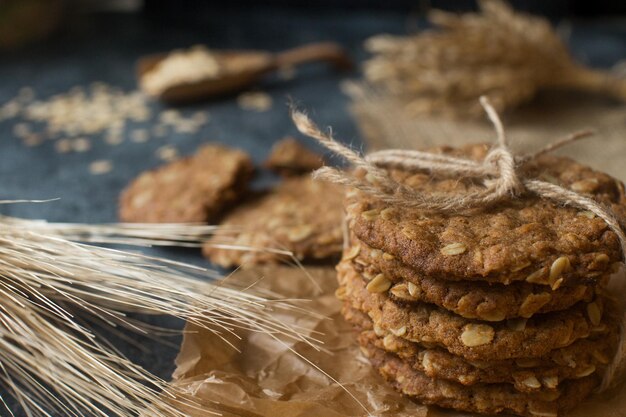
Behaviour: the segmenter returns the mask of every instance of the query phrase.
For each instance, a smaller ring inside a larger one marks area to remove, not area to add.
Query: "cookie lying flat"
[[[501,203],[485,209],[477,209],[468,214],[447,215],[411,209],[390,208],[387,204],[360,192],[350,192],[346,207],[350,230],[363,242],[392,255],[421,274],[448,280],[477,280],[506,283],[526,280],[532,283],[543,283],[553,286],[563,277],[562,285],[571,282],[592,282],[610,269],[612,263],[622,261],[618,238],[608,227],[604,221],[591,213],[530,196]],[[620,218],[624,218],[626,200],[622,182],[565,158],[545,155],[519,168],[526,177],[549,181],[586,195],[613,208]],[[392,176],[408,187],[427,194],[440,193],[463,193],[478,186],[470,178],[434,178],[426,173],[411,173],[404,171],[391,171]],[[482,157],[488,149],[483,145],[472,145],[456,152],[444,147],[439,152],[454,155]]]
[[[396,301],[405,303],[422,302],[432,303],[467,318],[476,318],[487,321],[500,321],[506,319],[520,317],[528,318],[535,314],[567,309],[580,301],[590,301],[594,294],[594,285],[562,286],[554,290],[543,285],[523,282],[515,282],[505,286],[499,282],[491,284],[478,281],[447,281],[423,275],[408,267],[394,257],[371,248],[362,242],[356,242],[344,251],[344,259],[351,258],[354,268],[367,278],[372,278],[381,273],[394,283],[387,293]],[[606,285],[609,275],[598,280]]]
[[[572,408],[588,396],[599,382],[599,376],[593,375],[565,382],[558,390],[532,393],[523,393],[515,390],[510,384],[480,384],[469,387],[449,381],[434,379],[412,368],[410,364],[403,361],[395,355],[386,353],[372,345],[364,345],[362,351],[379,373],[399,391],[423,404],[434,404],[442,407],[471,412],[490,414],[510,413],[522,416],[537,417],[557,416]]]
[[[437,307],[427,304],[413,305],[409,307],[399,305],[388,298],[383,292],[390,287],[390,281],[384,282],[375,278],[368,283],[349,263],[343,262],[337,266],[339,285],[345,292],[345,300],[351,303],[352,307],[368,314],[375,325],[411,341],[432,343],[444,347],[453,354],[461,356],[469,360],[501,360],[515,358],[543,357],[553,350],[567,346],[579,339],[588,337],[595,326],[601,326],[602,306],[599,300],[589,304],[581,303],[565,311],[557,312],[534,316],[526,321],[524,326],[517,328],[506,321],[488,324],[474,320],[464,318]]]
[[[205,145],[194,155],[141,174],[124,190],[120,197],[119,218],[124,222],[171,223],[202,222],[215,223],[220,214],[247,191],[247,184],[253,172],[253,163],[245,152],[218,145]]]
[[[389,353],[394,353],[413,368],[425,374],[429,377],[449,380],[466,385],[501,383],[512,384],[516,390],[523,392],[532,392],[556,389],[564,380],[581,378],[596,372],[601,372],[605,368],[613,354],[617,341],[617,333],[599,333],[588,339],[581,339],[567,347],[551,351],[546,357],[537,359],[524,359],[517,362],[510,360],[486,362],[482,361],[468,361],[458,356],[453,355],[444,349],[412,342],[392,334],[379,327],[374,327],[370,319],[358,311],[347,306],[342,309],[342,313],[348,322],[352,323],[359,333],[358,340],[361,345],[370,344]]]
[[[204,245],[203,253],[212,263],[225,267],[231,267],[243,264],[256,264],[290,259],[271,250],[291,251],[298,260],[319,261],[340,258],[343,239],[342,229],[343,211],[342,207],[343,195],[342,188],[336,185],[314,180],[308,176],[287,179],[263,196],[238,207],[227,216],[213,238]],[[232,246],[242,248],[243,250],[228,249]]]
[[[304,174],[311,172],[319,168],[323,165],[323,161],[320,155],[310,150],[293,138],[287,137],[278,142],[274,145],[268,158],[264,163],[265,167],[285,177]]]

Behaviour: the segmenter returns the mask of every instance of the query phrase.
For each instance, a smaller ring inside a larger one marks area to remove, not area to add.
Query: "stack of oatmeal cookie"
[[[495,206],[457,215],[446,215],[390,206],[363,193],[354,191],[348,193],[346,208],[350,240],[338,269],[339,288],[336,295],[344,301],[343,315],[354,324],[363,353],[386,380],[403,393],[423,403],[472,412],[489,413],[508,413],[525,416],[556,416],[578,403],[596,388],[617,346],[619,324],[612,311],[613,303],[604,290],[621,257],[619,240],[603,220],[588,212],[562,206],[529,195]],[[524,176],[556,183],[608,205],[623,219],[626,203],[623,185],[614,179],[563,157],[543,156],[520,167]],[[464,193],[479,185],[474,179],[434,177],[422,172],[390,171],[395,180],[424,193]],[[460,149],[438,149],[442,153],[480,160],[487,154],[487,146],[475,145]]]

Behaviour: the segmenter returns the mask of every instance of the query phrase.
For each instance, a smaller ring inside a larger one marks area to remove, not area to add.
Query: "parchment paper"
[[[324,334],[319,336],[327,352],[317,352],[301,342],[290,346],[338,380],[367,408],[367,412],[342,388],[277,342],[266,336],[248,332],[240,332],[241,340],[230,339],[241,352],[236,351],[207,331],[187,326],[187,331],[178,358],[173,384],[194,396],[206,409],[186,409],[190,417],[208,416],[208,410],[219,411],[226,417],[356,417],[371,415],[383,417],[468,417],[473,415],[442,410],[413,403],[392,390],[370,367],[367,361],[361,354],[349,325],[339,316],[340,304],[333,295],[336,285],[334,268],[307,268],[323,289],[318,294],[302,270],[288,267],[268,267],[238,272],[235,278],[251,282],[263,278],[259,285],[267,287],[286,297],[311,299],[303,305],[310,311],[324,315],[326,319],[302,314],[282,316],[282,320],[300,324]],[[585,402],[572,413],[570,417],[626,417],[626,388],[622,386],[612,392]]]
[[[626,182],[626,105],[602,97],[564,92],[544,92],[528,105],[501,115],[512,148],[518,152],[528,152],[539,149],[548,143],[580,130],[591,128],[597,133],[592,137],[569,145],[556,152],[574,158],[585,164],[609,174]],[[482,120],[457,120],[432,116],[408,114],[396,100],[376,93],[361,84],[345,83],[344,90],[352,99],[351,110],[366,141],[368,150],[392,148],[415,149],[443,145],[457,146],[470,143],[495,141],[494,129],[485,116]]]

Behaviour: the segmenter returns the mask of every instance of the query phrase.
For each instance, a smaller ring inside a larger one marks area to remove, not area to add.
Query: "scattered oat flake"
[[[149,137],[148,131],[144,129],[138,129],[131,132],[131,140],[134,142],[139,143],[143,143],[148,141]]]
[[[55,148],[58,153],[67,153],[71,151],[72,149],[72,143],[70,139],[59,139],[55,144]]]
[[[177,158],[178,157],[178,153],[177,149],[171,146],[167,145],[161,147],[157,149],[156,154],[159,159],[166,161],[171,161]]]
[[[200,111],[197,112],[192,115],[192,119],[198,124],[201,125],[207,123],[209,119],[209,117],[208,113]]]
[[[240,94],[237,98],[237,103],[242,109],[256,111],[261,112],[269,110],[272,106],[273,102],[271,97],[269,94],[262,92],[248,92]]]
[[[163,122],[169,124],[173,123],[180,119],[180,113],[179,111],[170,109],[171,110],[166,110],[161,113],[160,112],[159,119]]]
[[[18,102],[14,98],[0,107],[0,121],[13,118],[17,116],[22,110],[22,108]]]
[[[13,126],[13,134],[18,137],[23,138],[27,136],[27,135],[31,133],[30,126],[24,123],[19,123]]]
[[[199,126],[191,120],[181,120],[175,124],[174,127],[177,133],[196,133],[198,129]]]
[[[91,143],[88,139],[84,138],[78,138],[73,141],[72,145],[72,149],[76,152],[83,152],[88,151],[91,147]]]
[[[24,145],[29,146],[27,147],[32,147],[40,145],[43,141],[43,139],[41,135],[35,134],[29,134],[22,139]]]
[[[111,171],[113,167],[112,161],[108,160],[97,160],[92,162],[89,166],[89,170],[91,174],[95,175],[99,175],[107,173]]]
[[[162,137],[166,135],[167,131],[167,130],[166,126],[162,124],[157,124],[152,130],[152,134],[157,137]]]
[[[113,132],[110,131],[105,137],[104,140],[107,144],[115,146],[121,144],[124,140],[124,139],[121,133]]]
[[[85,135],[91,135],[103,132],[110,131],[112,126],[123,128],[127,121],[141,122],[149,119],[151,112],[146,98],[138,91],[125,92],[118,88],[101,83],[95,83],[89,88],[77,86],[63,93],[56,94],[48,98],[33,100],[35,94],[29,86],[22,89],[16,98],[0,107],[0,119],[20,116],[23,120],[45,124],[42,129],[55,136],[75,137]]]

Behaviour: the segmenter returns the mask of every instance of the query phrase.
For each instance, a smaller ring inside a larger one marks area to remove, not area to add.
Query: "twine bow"
[[[540,156],[577,140],[590,136],[592,131],[577,132],[550,144],[532,155],[516,156],[509,147],[502,123],[497,113],[487,98],[483,96],[479,100],[497,133],[497,143],[481,162],[463,158],[412,150],[385,150],[372,153],[364,157],[348,147],[334,140],[331,133],[325,135],[303,112],[292,111],[293,121],[300,132],[315,139],[328,150],[342,157],[364,175],[359,175],[328,166],[321,168],[314,172],[313,177],[356,188],[388,204],[434,212],[452,214],[490,205],[530,194],[565,205],[590,211],[603,220],[618,237],[622,251],[622,256],[626,261],[626,235],[611,209],[590,198],[555,184],[523,176],[519,168]],[[423,170],[436,174],[451,176],[476,178],[482,180],[483,187],[463,194],[423,193],[396,181],[389,175],[388,168],[398,168],[410,171]],[[617,367],[621,364],[625,342],[623,329],[618,349],[614,359],[606,371],[601,389],[608,387],[612,381]]]

